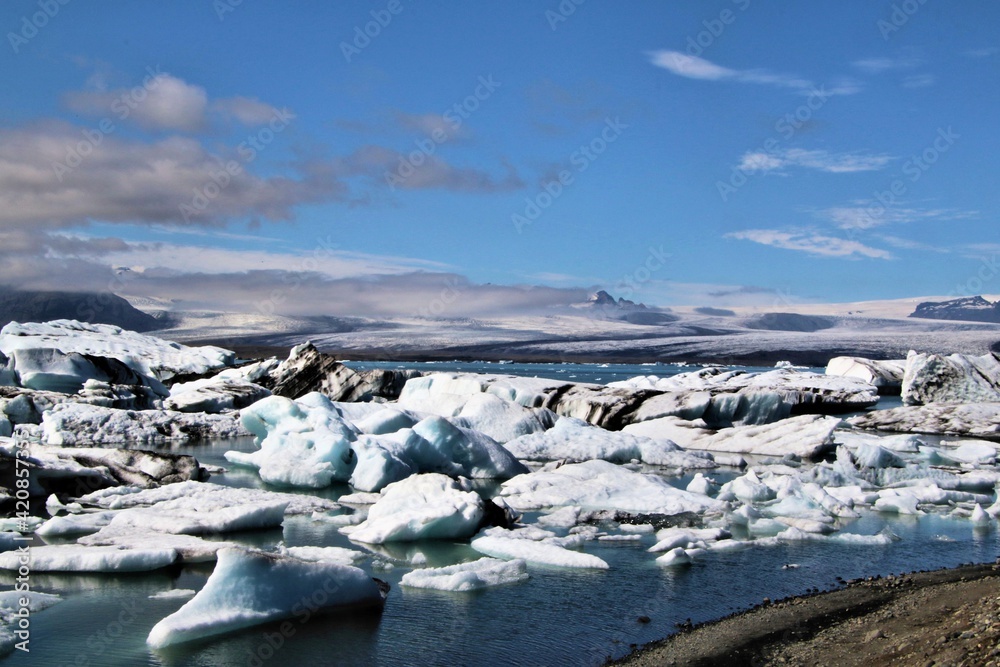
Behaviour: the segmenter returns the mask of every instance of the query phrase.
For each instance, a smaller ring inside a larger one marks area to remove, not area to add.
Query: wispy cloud
[[[866,73],[871,74],[880,74],[892,70],[909,69],[921,65],[921,60],[915,57],[910,56],[893,58],[885,57],[877,57],[861,59],[854,61],[852,65]]]
[[[864,245],[858,241],[821,235],[810,231],[787,231],[771,229],[750,229],[726,234],[726,238],[751,241],[763,245],[804,252],[816,256],[846,258],[856,258],[893,259],[893,255],[888,251]]]
[[[887,225],[909,223],[920,221],[948,221],[974,219],[980,214],[976,211],[953,209],[923,209],[899,206],[888,208],[880,205],[875,207],[872,202],[858,201],[849,206],[833,207],[820,210],[818,215],[831,221],[840,229],[849,230],[863,230]]]
[[[847,173],[879,170],[886,166],[894,157],[886,155],[855,153],[833,153],[823,150],[808,150],[793,148],[769,152],[759,151],[751,151],[744,154],[737,168],[747,172],[763,172],[780,171],[790,167],[799,167],[813,169],[830,173]]]
[[[887,234],[878,234],[877,238],[887,244],[898,249],[936,252],[943,254],[947,254],[951,252],[949,248],[923,243],[915,240]]]
[[[963,53],[968,57],[975,58],[987,58],[995,55],[1000,54],[1000,47],[994,47],[986,47],[967,50]]]
[[[686,78],[711,81],[730,81],[786,88],[806,93],[817,88],[816,84],[807,79],[792,74],[778,73],[763,69],[733,69],[716,64],[702,58],[671,50],[658,50],[647,53],[651,63],[672,73]],[[835,94],[852,94],[861,89],[856,85],[837,85]]]
[[[936,82],[936,77],[931,74],[916,74],[904,78],[901,85],[907,88],[919,88],[931,86]]]

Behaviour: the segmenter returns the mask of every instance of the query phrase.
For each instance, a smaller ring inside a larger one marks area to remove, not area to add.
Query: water
[[[336,614],[269,624],[212,640],[155,652],[147,650],[144,639],[154,624],[181,606],[186,600],[148,600],[149,595],[174,588],[200,589],[211,572],[211,565],[190,566],[152,574],[85,576],[32,574],[32,589],[61,594],[65,601],[31,617],[31,655],[17,652],[6,660],[13,665],[386,665],[596,665],[675,631],[678,622],[710,620],[762,601],[836,586],[836,580],[994,560],[1000,550],[1000,532],[975,530],[970,522],[939,515],[901,517],[871,513],[846,526],[843,531],[874,535],[887,527],[902,539],[882,547],[811,542],[706,554],[689,568],[660,568],[646,550],[655,539],[649,534],[640,542],[588,544],[585,549],[610,563],[609,571],[530,568],[530,581],[468,594],[406,589],[398,581],[410,568],[404,564],[419,553],[434,567],[480,557],[465,544],[437,542],[387,546],[376,550],[361,566],[392,585],[383,614]],[[330,545],[358,548],[330,526],[293,516],[278,530],[224,536],[228,540],[254,546]],[[534,364],[488,364],[470,370],[525,374],[547,366],[580,376],[576,379],[670,373],[674,366],[599,367]],[[253,441],[245,439],[182,448],[203,462],[222,465],[226,449],[250,449]],[[240,486],[262,487],[256,474],[234,470],[214,477],[211,482]],[[320,494],[335,499],[348,488],[337,486]],[[390,571],[372,566],[375,560],[397,564]],[[10,574],[0,574],[0,587],[13,585]],[[684,486],[688,478],[676,478],[671,483]]]

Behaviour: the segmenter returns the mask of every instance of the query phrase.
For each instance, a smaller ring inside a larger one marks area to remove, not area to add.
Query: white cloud
[[[726,238],[751,241],[760,244],[785,249],[805,252],[815,256],[846,258],[865,257],[879,259],[893,259],[893,255],[887,251],[867,246],[857,241],[827,236],[807,231],[786,231],[770,229],[750,229],[726,234]]]
[[[910,207],[898,207],[887,208],[875,202],[861,202],[851,206],[833,207],[819,211],[819,215],[832,221],[838,228],[846,230],[861,230],[893,224],[900,224],[921,221],[948,221],[978,218],[978,211],[966,211],[955,209],[921,209]]]
[[[907,76],[903,81],[901,85],[907,88],[918,88],[931,86],[937,81],[933,74],[917,74],[915,75]]]
[[[67,94],[64,99],[69,108],[80,113],[135,123],[146,130],[178,130],[188,132],[197,132],[205,128],[208,96],[204,88],[186,82],[169,74],[160,73],[144,79],[143,84],[130,89],[75,91]]]
[[[996,47],[985,47],[983,48],[971,49],[964,52],[966,56],[974,58],[985,58],[993,56],[1000,53],[1000,48]]]
[[[740,72],[717,65],[699,57],[688,55],[680,52],[667,50],[661,50],[648,53],[652,64],[665,69],[682,77],[706,80],[717,80],[737,77]]]
[[[262,125],[267,123],[280,113],[277,108],[253,98],[237,96],[236,97],[220,99],[212,103],[212,109],[225,117],[234,119],[244,125],[251,127]]]
[[[852,62],[853,66],[869,74],[880,74],[888,71],[913,68],[921,64],[921,59],[914,57],[908,56],[895,58],[885,57],[876,57],[861,59]]]
[[[847,173],[878,170],[884,167],[892,160],[892,156],[855,153],[833,153],[823,150],[785,149],[770,152],[751,151],[744,154],[737,168],[747,172],[766,172],[783,170],[787,167],[803,167],[831,173]]]
[[[651,63],[674,74],[688,78],[701,80],[720,81],[724,80],[788,88],[807,94],[819,87],[812,82],[794,75],[773,72],[763,69],[736,70],[718,65],[702,58],[671,50],[656,50],[647,53]],[[826,95],[849,95],[860,91],[860,86],[855,82],[841,80],[831,89],[824,89]]]

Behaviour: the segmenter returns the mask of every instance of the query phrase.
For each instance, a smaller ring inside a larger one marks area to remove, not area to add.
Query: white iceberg
[[[169,566],[178,560],[178,553],[171,548],[131,549],[112,546],[102,547],[67,544],[59,545],[33,546],[30,550],[30,567],[32,571],[41,572],[138,572],[154,570]],[[0,569],[16,571],[20,564],[21,555],[17,552],[0,553]]]
[[[505,443],[504,447],[519,459],[534,460],[564,460],[578,462],[597,459],[618,463],[627,463],[634,460],[654,465],[660,465],[686,469],[715,468],[714,462],[705,455],[697,456],[686,452],[669,440],[658,440],[626,432],[609,431],[570,417],[560,417],[553,428],[544,432],[525,435]]]
[[[501,559],[521,559],[533,564],[573,568],[609,569],[607,562],[596,556],[568,549],[553,543],[513,537],[506,537],[495,535],[485,535],[473,539],[469,546],[481,553]]]
[[[482,558],[476,561],[437,568],[428,568],[414,570],[404,575],[400,582],[402,586],[460,592],[470,591],[495,586],[521,582],[529,578],[526,568],[526,560],[520,559],[506,561],[492,558]]]
[[[721,509],[722,504],[710,498],[672,487],[662,477],[635,472],[609,462],[594,460],[521,475],[503,483],[500,494],[512,507],[519,511],[574,505],[587,509],[623,510],[627,512],[676,514],[684,512],[702,512]]]
[[[212,438],[230,438],[248,434],[231,415],[192,414],[162,410],[126,410],[75,403],[60,403],[43,414],[41,428],[43,440],[48,444],[63,446],[88,446],[98,444],[129,444],[134,443],[151,445],[173,442],[197,441]]]
[[[370,508],[367,519],[358,525],[340,528],[353,541],[376,544],[393,541],[410,541],[424,539],[463,539],[477,533],[484,516],[484,502],[482,497],[459,482],[441,474],[426,473],[412,476],[387,486],[382,490],[380,499]]]
[[[342,608],[380,608],[384,603],[384,597],[378,585],[360,569],[331,562],[308,562],[295,558],[242,549],[224,549],[220,552],[215,569],[204,586],[195,597],[153,627],[147,639],[149,647],[157,648],[231,632],[270,621],[286,618],[308,611],[313,613],[321,609]]]

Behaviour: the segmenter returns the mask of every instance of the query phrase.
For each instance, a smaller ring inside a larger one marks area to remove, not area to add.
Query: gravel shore
[[[717,621],[700,625],[645,647],[613,664],[636,666],[783,665],[939,665],[1000,667],[1000,564],[988,564],[849,582],[844,588],[830,592],[765,603],[749,610]]]

